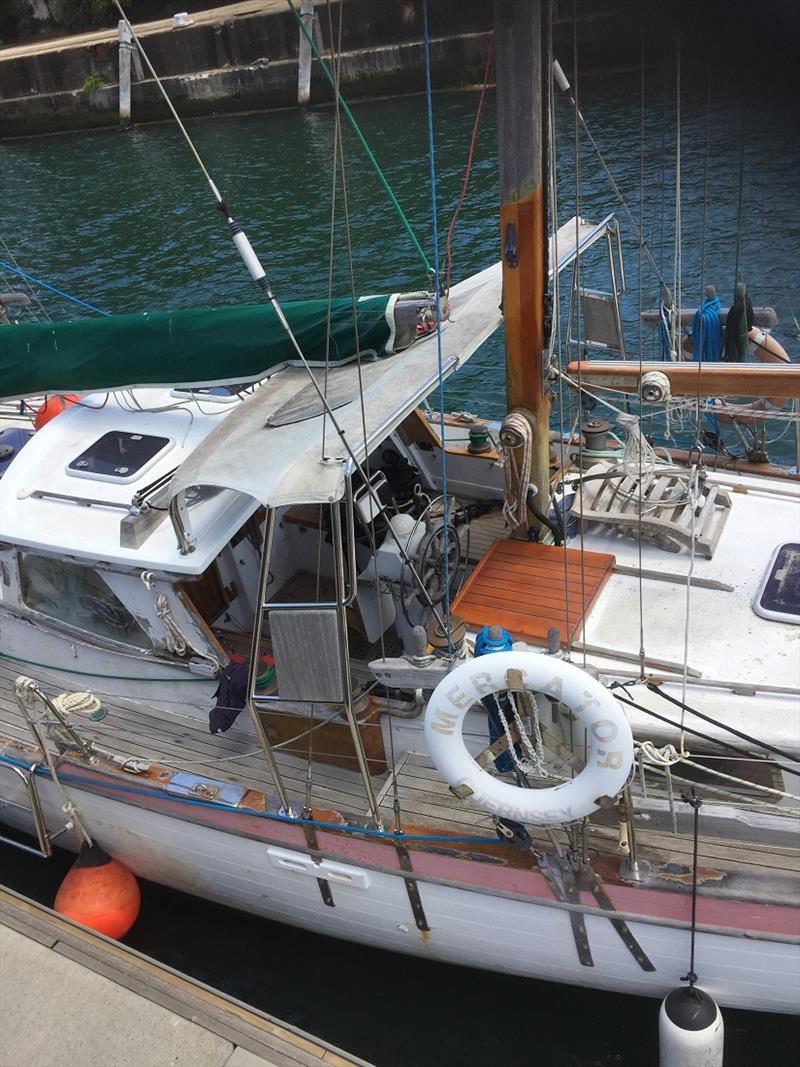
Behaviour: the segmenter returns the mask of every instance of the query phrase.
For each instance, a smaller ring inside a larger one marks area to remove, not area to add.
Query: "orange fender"
[[[34,428],[38,431],[50,421],[69,407],[77,403],[79,399],[77,395],[68,394],[63,396],[57,395],[48,397],[42,405],[37,410],[34,420]]]
[[[78,857],[59,888],[54,905],[55,911],[111,938],[120,939],[131,928],[139,913],[141,902],[141,894],[137,881],[128,869],[105,853],[97,846],[82,844]]]

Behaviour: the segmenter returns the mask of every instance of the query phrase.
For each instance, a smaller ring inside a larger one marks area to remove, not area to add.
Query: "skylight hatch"
[[[102,436],[68,464],[66,473],[75,476],[120,483],[127,483],[137,480],[141,473],[154,463],[157,457],[173,446],[171,438],[113,430]]]
[[[757,614],[767,619],[800,624],[800,543],[785,543],[778,547],[773,554],[765,577],[754,599],[753,608]]]

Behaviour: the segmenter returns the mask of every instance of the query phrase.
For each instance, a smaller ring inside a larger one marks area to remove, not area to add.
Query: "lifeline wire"
[[[680,729],[680,723],[656,712],[651,709],[632,700],[622,696],[616,690],[616,686],[609,687],[614,691],[614,695],[617,700],[674,728]],[[751,759],[751,752],[731,743],[704,733],[696,729],[686,726],[684,732],[698,737],[716,746],[720,746],[748,759]],[[777,768],[785,773],[796,774],[796,771],[776,761],[772,761]],[[723,729],[727,729],[731,732],[729,727],[711,720],[713,724]],[[792,757],[788,757],[791,763],[796,762]],[[764,746],[759,742],[754,742],[758,745]]]
[[[82,786],[93,795],[104,795],[97,790],[108,790],[186,804],[199,807],[299,826],[308,825],[312,827],[392,841],[396,840],[425,842],[498,844],[497,837],[435,835],[394,833],[355,825],[326,822],[243,808],[235,808],[224,804],[200,800],[191,797],[162,793],[157,790],[123,785],[108,781],[94,783],[95,788],[88,787],[85,777],[59,772],[60,779]],[[0,754],[0,763],[29,770],[29,763]],[[49,776],[48,769],[39,766],[35,768],[34,774],[45,777]]]
[[[433,283],[435,298],[437,330],[438,393],[440,413],[441,473],[443,510],[444,564],[444,614],[448,645],[448,657],[453,660],[452,627],[450,612],[449,531],[448,513],[444,381],[441,330],[441,311],[436,183],[429,39],[428,12],[427,0],[423,0],[424,57],[428,134],[428,147],[431,193],[431,214],[434,258]]]
[[[50,321],[51,317],[38,294],[30,282],[26,280],[26,284],[31,296],[38,306],[42,314],[46,320]],[[5,239],[0,234],[0,243],[5,254],[14,266],[19,270],[19,262],[11,251]],[[3,281],[7,284],[5,277],[3,277]]]

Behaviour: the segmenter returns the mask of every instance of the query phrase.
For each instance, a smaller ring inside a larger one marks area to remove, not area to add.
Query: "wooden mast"
[[[519,410],[529,421],[534,435],[529,479],[539,489],[535,501],[538,510],[546,514],[549,508],[549,429],[550,395],[545,376],[545,294],[547,267],[545,180],[545,115],[543,87],[546,80],[544,18],[548,0],[494,0],[496,48],[501,238],[507,394],[508,411]]]

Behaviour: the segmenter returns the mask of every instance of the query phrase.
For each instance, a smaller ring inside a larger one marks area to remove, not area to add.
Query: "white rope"
[[[651,740],[634,741],[635,753],[642,763],[647,765],[652,769],[667,770],[679,764],[684,764],[718,778],[787,799],[800,800],[800,796],[784,790],[777,789],[731,775],[690,759],[691,752],[679,753],[673,744],[667,744],[658,749]],[[736,796],[741,802],[742,798],[737,794],[728,794]],[[759,763],[765,762],[759,759]]]
[[[514,528],[527,524],[527,497],[533,438],[531,425],[526,417],[519,412],[512,411],[504,417],[500,432],[500,458],[504,473],[504,491],[503,516],[510,527]],[[516,452],[521,447],[523,451],[521,464],[517,463]]]
[[[157,594],[155,604],[157,613],[163,623],[166,634],[166,647],[168,652],[180,656],[185,655],[190,646],[174,619],[171,612],[167,598],[164,594]]]
[[[548,778],[549,774],[544,765],[544,749],[538,716],[538,706],[532,693],[528,693],[532,703],[533,712],[531,718],[536,744],[532,744],[518,711],[512,692],[510,690],[507,695],[517,729],[519,733],[522,746],[527,754],[534,773],[541,778]]]
[[[218,670],[220,666],[219,660],[213,655],[196,648],[183,633],[174,618],[167,597],[163,594],[157,594],[155,601],[156,611],[164,626],[166,637],[166,648],[169,653],[179,656],[184,656],[189,652],[209,662]]]
[[[635,752],[645,763],[661,767],[668,767],[680,762],[682,758],[672,744],[667,744],[658,749],[651,740],[639,741],[634,740]]]
[[[632,414],[623,413],[618,416],[617,423],[624,428],[625,436],[625,442],[622,459],[622,467],[628,477],[640,482],[640,488],[649,486],[653,479],[657,464],[657,454],[644,437],[641,431],[639,418]]]
[[[101,709],[102,703],[96,695],[87,691],[63,693],[50,699],[52,703],[62,714],[67,715],[78,714],[88,717]]]

